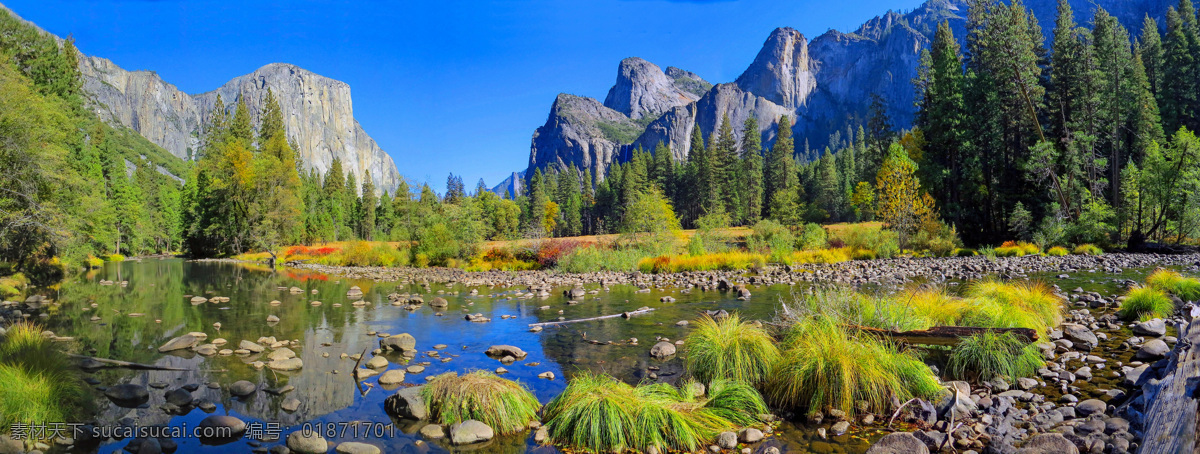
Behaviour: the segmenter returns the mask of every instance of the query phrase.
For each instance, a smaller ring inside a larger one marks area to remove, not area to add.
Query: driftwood
[[[1200,386],[1200,318],[1193,318],[1186,329],[1181,329],[1178,343],[1171,355],[1165,376],[1158,382],[1143,386],[1144,398],[1148,403],[1143,426],[1145,430],[1140,453],[1157,454],[1200,453],[1200,440],[1197,436],[1200,425],[1200,397],[1197,390]]]
[[[139,370],[183,371],[191,371],[192,369],[152,365],[124,361],[102,358],[71,354],[69,356],[73,358],[93,361],[111,366]]]
[[[1013,333],[1019,339],[1032,343],[1038,341],[1038,336],[1035,330],[1024,328],[985,328],[973,327],[939,326],[924,330],[906,331],[900,332],[860,326],[848,326],[853,329],[882,337],[886,337],[904,343],[926,345],[956,345],[964,338],[988,332],[1003,333]]]
[[[633,316],[642,315],[654,311],[653,308],[644,307],[634,311],[625,312],[618,314],[609,315],[572,320],[546,322],[529,324],[528,327],[540,327],[576,323],[621,317],[625,318],[629,318]]]

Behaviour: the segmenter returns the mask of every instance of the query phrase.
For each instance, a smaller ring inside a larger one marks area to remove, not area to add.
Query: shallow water
[[[108,263],[104,268],[64,283],[56,299],[61,303],[45,323],[60,336],[74,336],[73,350],[98,357],[189,369],[185,372],[106,369],[92,375],[102,387],[125,383],[168,385],[166,389],[152,389],[149,404],[137,409],[119,408],[96,392],[99,426],[120,425],[194,427],[208,414],[197,408],[184,415],[167,415],[161,409],[164,391],[188,384],[201,385],[192,396],[216,403],[214,414],[230,414],[252,423],[279,422],[281,436],[306,427],[336,427],[332,442],[359,441],[375,444],[386,452],[442,452],[447,446],[437,443],[418,445],[420,424],[391,420],[383,409],[383,400],[394,392],[377,385],[378,375],[357,384],[351,375],[355,360],[339,358],[378,347],[378,333],[414,335],[420,354],[408,364],[426,365],[424,373],[406,375],[405,387],[425,383],[425,377],[452,371],[508,369],[505,377],[523,382],[544,404],[561,392],[570,376],[581,369],[612,374],[629,383],[647,380],[653,371],[661,381],[674,382],[683,372],[679,358],[658,361],[647,355],[657,336],[677,341],[689,330],[675,322],[694,319],[704,310],[735,310],[750,319],[770,319],[781,301],[801,287],[751,287],[753,298],[739,302],[733,292],[661,290],[640,293],[632,286],[586,287],[598,291],[570,304],[559,287],[547,299],[516,297],[527,289],[476,287],[478,296],[462,285],[403,285],[351,280],[303,271],[270,271],[227,262],[189,262],[177,259],[149,259],[138,262]],[[254,341],[265,335],[300,343],[294,349],[305,364],[297,373],[257,370],[248,364],[262,355],[202,357],[193,353],[160,354],[155,349],[173,337],[196,330],[229,341],[223,348],[235,349],[242,339]],[[824,441],[812,428],[783,423],[775,439],[755,446],[758,451],[774,445],[786,452],[862,452],[879,433],[853,433]],[[1083,272],[1064,280],[1042,276],[1068,290],[1077,286],[1109,295],[1116,287],[1114,279],[1139,279],[1145,272],[1132,271],[1114,276]],[[554,448],[536,446],[530,433],[498,438],[478,449],[487,452],[555,452]],[[393,292],[445,297],[451,305],[440,315],[427,304],[414,311],[389,304],[386,295]],[[616,314],[646,306],[656,311],[630,319],[616,318],[550,327],[539,333],[529,332],[530,323]],[[260,444],[246,438],[223,446],[204,446],[196,438],[180,437],[178,452],[247,452]],[[486,356],[483,351],[493,344],[511,344],[528,351],[528,357],[508,366]],[[232,398],[224,388],[238,379],[257,383],[260,390],[247,399]],[[354,284],[362,289],[368,306],[354,308],[345,293]],[[229,303],[192,305],[184,295],[229,297]],[[279,409],[284,398],[297,397],[303,404],[294,414]],[[128,441],[111,441],[100,446],[99,452],[118,452]],[[466,312],[489,316],[491,322],[475,323],[463,319]],[[295,390],[281,397],[262,390],[291,385]],[[390,368],[405,368],[402,357],[392,354]],[[368,422],[357,430],[336,424],[355,421]],[[293,286],[305,290],[301,295],[278,289]],[[659,303],[660,296],[676,297],[675,303]],[[550,371],[555,380],[540,379],[536,375]],[[280,323],[267,324],[267,315],[279,316]],[[431,357],[435,344],[447,345]],[[206,387],[209,382],[219,382],[221,389]],[[117,285],[100,285],[101,280],[115,281]]]

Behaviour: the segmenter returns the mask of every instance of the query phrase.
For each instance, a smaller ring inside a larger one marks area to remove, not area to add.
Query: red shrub
[[[331,247],[322,247],[317,249],[309,251],[311,255],[321,256],[325,256],[339,251],[339,248]]]
[[[536,247],[536,261],[543,267],[553,267],[563,257],[581,246],[581,242],[577,240],[565,239],[560,240],[548,240],[540,242]]]

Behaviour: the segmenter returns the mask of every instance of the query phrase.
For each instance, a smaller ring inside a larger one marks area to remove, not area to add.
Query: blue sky
[[[663,67],[674,66],[693,71],[713,83],[733,81],[749,64],[772,29],[783,26],[795,27],[811,39],[830,29],[848,31],[889,9],[908,10],[920,4],[919,0],[646,1],[642,0],[456,2],[318,1],[0,0],[21,16],[60,36],[73,35],[83,53],[104,57],[129,70],[151,69],[188,94],[213,90],[228,80],[273,62],[292,63],[351,85],[356,119],[394,159],[401,174],[417,181],[429,181],[441,190],[448,172],[462,175],[469,188],[482,176],[490,187],[526,164],[533,130],[544,123],[555,94],[563,92],[603,99],[615,79],[617,65],[623,57],[640,56]]]

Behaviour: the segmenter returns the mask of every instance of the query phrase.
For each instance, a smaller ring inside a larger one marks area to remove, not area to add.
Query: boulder
[[[1062,326],[1064,337],[1072,342],[1074,345],[1083,350],[1090,350],[1096,347],[1099,341],[1095,334],[1086,327],[1082,325],[1076,324],[1064,323]]]
[[[352,441],[340,443],[336,446],[335,451],[340,454],[378,454],[382,451],[377,446],[365,443]]]
[[[424,400],[420,395],[422,387],[418,386],[400,389],[393,395],[385,399],[384,405],[387,412],[403,419],[422,420],[428,418],[428,411],[425,405]]]
[[[1080,417],[1087,417],[1096,414],[1103,415],[1107,410],[1107,404],[1101,400],[1095,399],[1089,399],[1078,403],[1075,408],[1077,413]]]
[[[272,361],[291,359],[297,357],[294,351],[286,347],[282,347],[267,354],[267,358]]]
[[[409,334],[405,333],[401,333],[383,338],[380,339],[380,348],[386,351],[415,352],[416,342],[415,338]]]
[[[440,439],[445,437],[445,427],[438,424],[429,424],[422,427],[420,430],[421,435],[428,439]]]
[[[1162,339],[1152,339],[1141,346],[1134,356],[1135,359],[1143,361],[1155,361],[1163,358],[1170,352],[1170,348]]]
[[[736,433],[732,432],[723,432],[718,435],[716,442],[717,446],[723,449],[732,449],[736,448],[738,442],[738,438]]]
[[[764,434],[761,430],[753,428],[742,429],[738,436],[738,442],[749,444],[752,443],[756,443],[760,441],[764,438]]]
[[[865,454],[927,454],[930,452],[926,444],[911,433],[903,432],[886,435],[880,439],[867,450]]]
[[[958,381],[951,381],[944,384],[947,392],[937,407],[939,417],[944,418],[948,418],[952,411],[955,419],[965,418],[974,415],[977,409],[977,403],[971,399],[971,390],[968,382]]]
[[[510,356],[519,359],[524,359],[528,354],[523,350],[517,347],[509,345],[492,345],[484,352],[487,356],[495,358],[501,358],[506,356]]]
[[[325,454],[328,450],[328,442],[319,434],[315,431],[307,431],[302,430],[293,432],[287,436],[286,441],[287,447],[296,453],[303,454]]]
[[[242,340],[239,344],[239,349],[246,350],[252,353],[260,353],[265,351],[265,347],[257,343],[246,340]]]
[[[229,386],[229,390],[232,395],[240,397],[244,397],[253,394],[257,388],[255,384],[244,380],[235,382]]]
[[[1154,319],[1149,321],[1139,323],[1132,326],[1132,330],[1135,335],[1161,337],[1165,335],[1166,331],[1166,324],[1164,320],[1160,319]]]
[[[366,364],[367,367],[373,369],[382,369],[388,367],[389,361],[385,357],[381,356],[373,356]]]
[[[204,418],[197,426],[201,429],[197,434],[209,439],[233,439],[240,438],[247,428],[246,423],[238,418],[226,415],[211,415]]]
[[[449,434],[451,443],[455,445],[463,445],[477,443],[491,440],[495,435],[494,430],[482,422],[475,420],[469,420],[455,424],[450,427]]]
[[[185,407],[191,405],[194,397],[186,390],[181,388],[177,388],[165,393],[165,401],[170,404],[180,407]]]
[[[134,384],[121,384],[110,387],[105,390],[105,396],[118,405],[124,407],[136,407],[149,401],[149,393],[146,387]]]
[[[676,353],[676,348],[674,344],[667,342],[659,342],[651,348],[649,353],[652,357],[660,359],[670,357]]]
[[[1037,435],[1031,438],[1022,448],[1017,451],[1018,454],[1079,454],[1078,448],[1062,434],[1058,433],[1046,433]]]
[[[379,384],[384,385],[396,385],[402,383],[406,377],[405,372],[400,370],[388,370],[382,374],[378,380]]]
[[[301,369],[303,366],[303,361],[299,358],[290,358],[288,359],[272,361],[266,364],[267,367],[279,371],[293,371]]]
[[[435,297],[430,300],[429,305],[435,308],[443,308],[448,307],[448,301],[441,297]]]
[[[158,348],[158,351],[161,353],[192,348],[198,344],[202,339],[190,333],[172,339]]]

